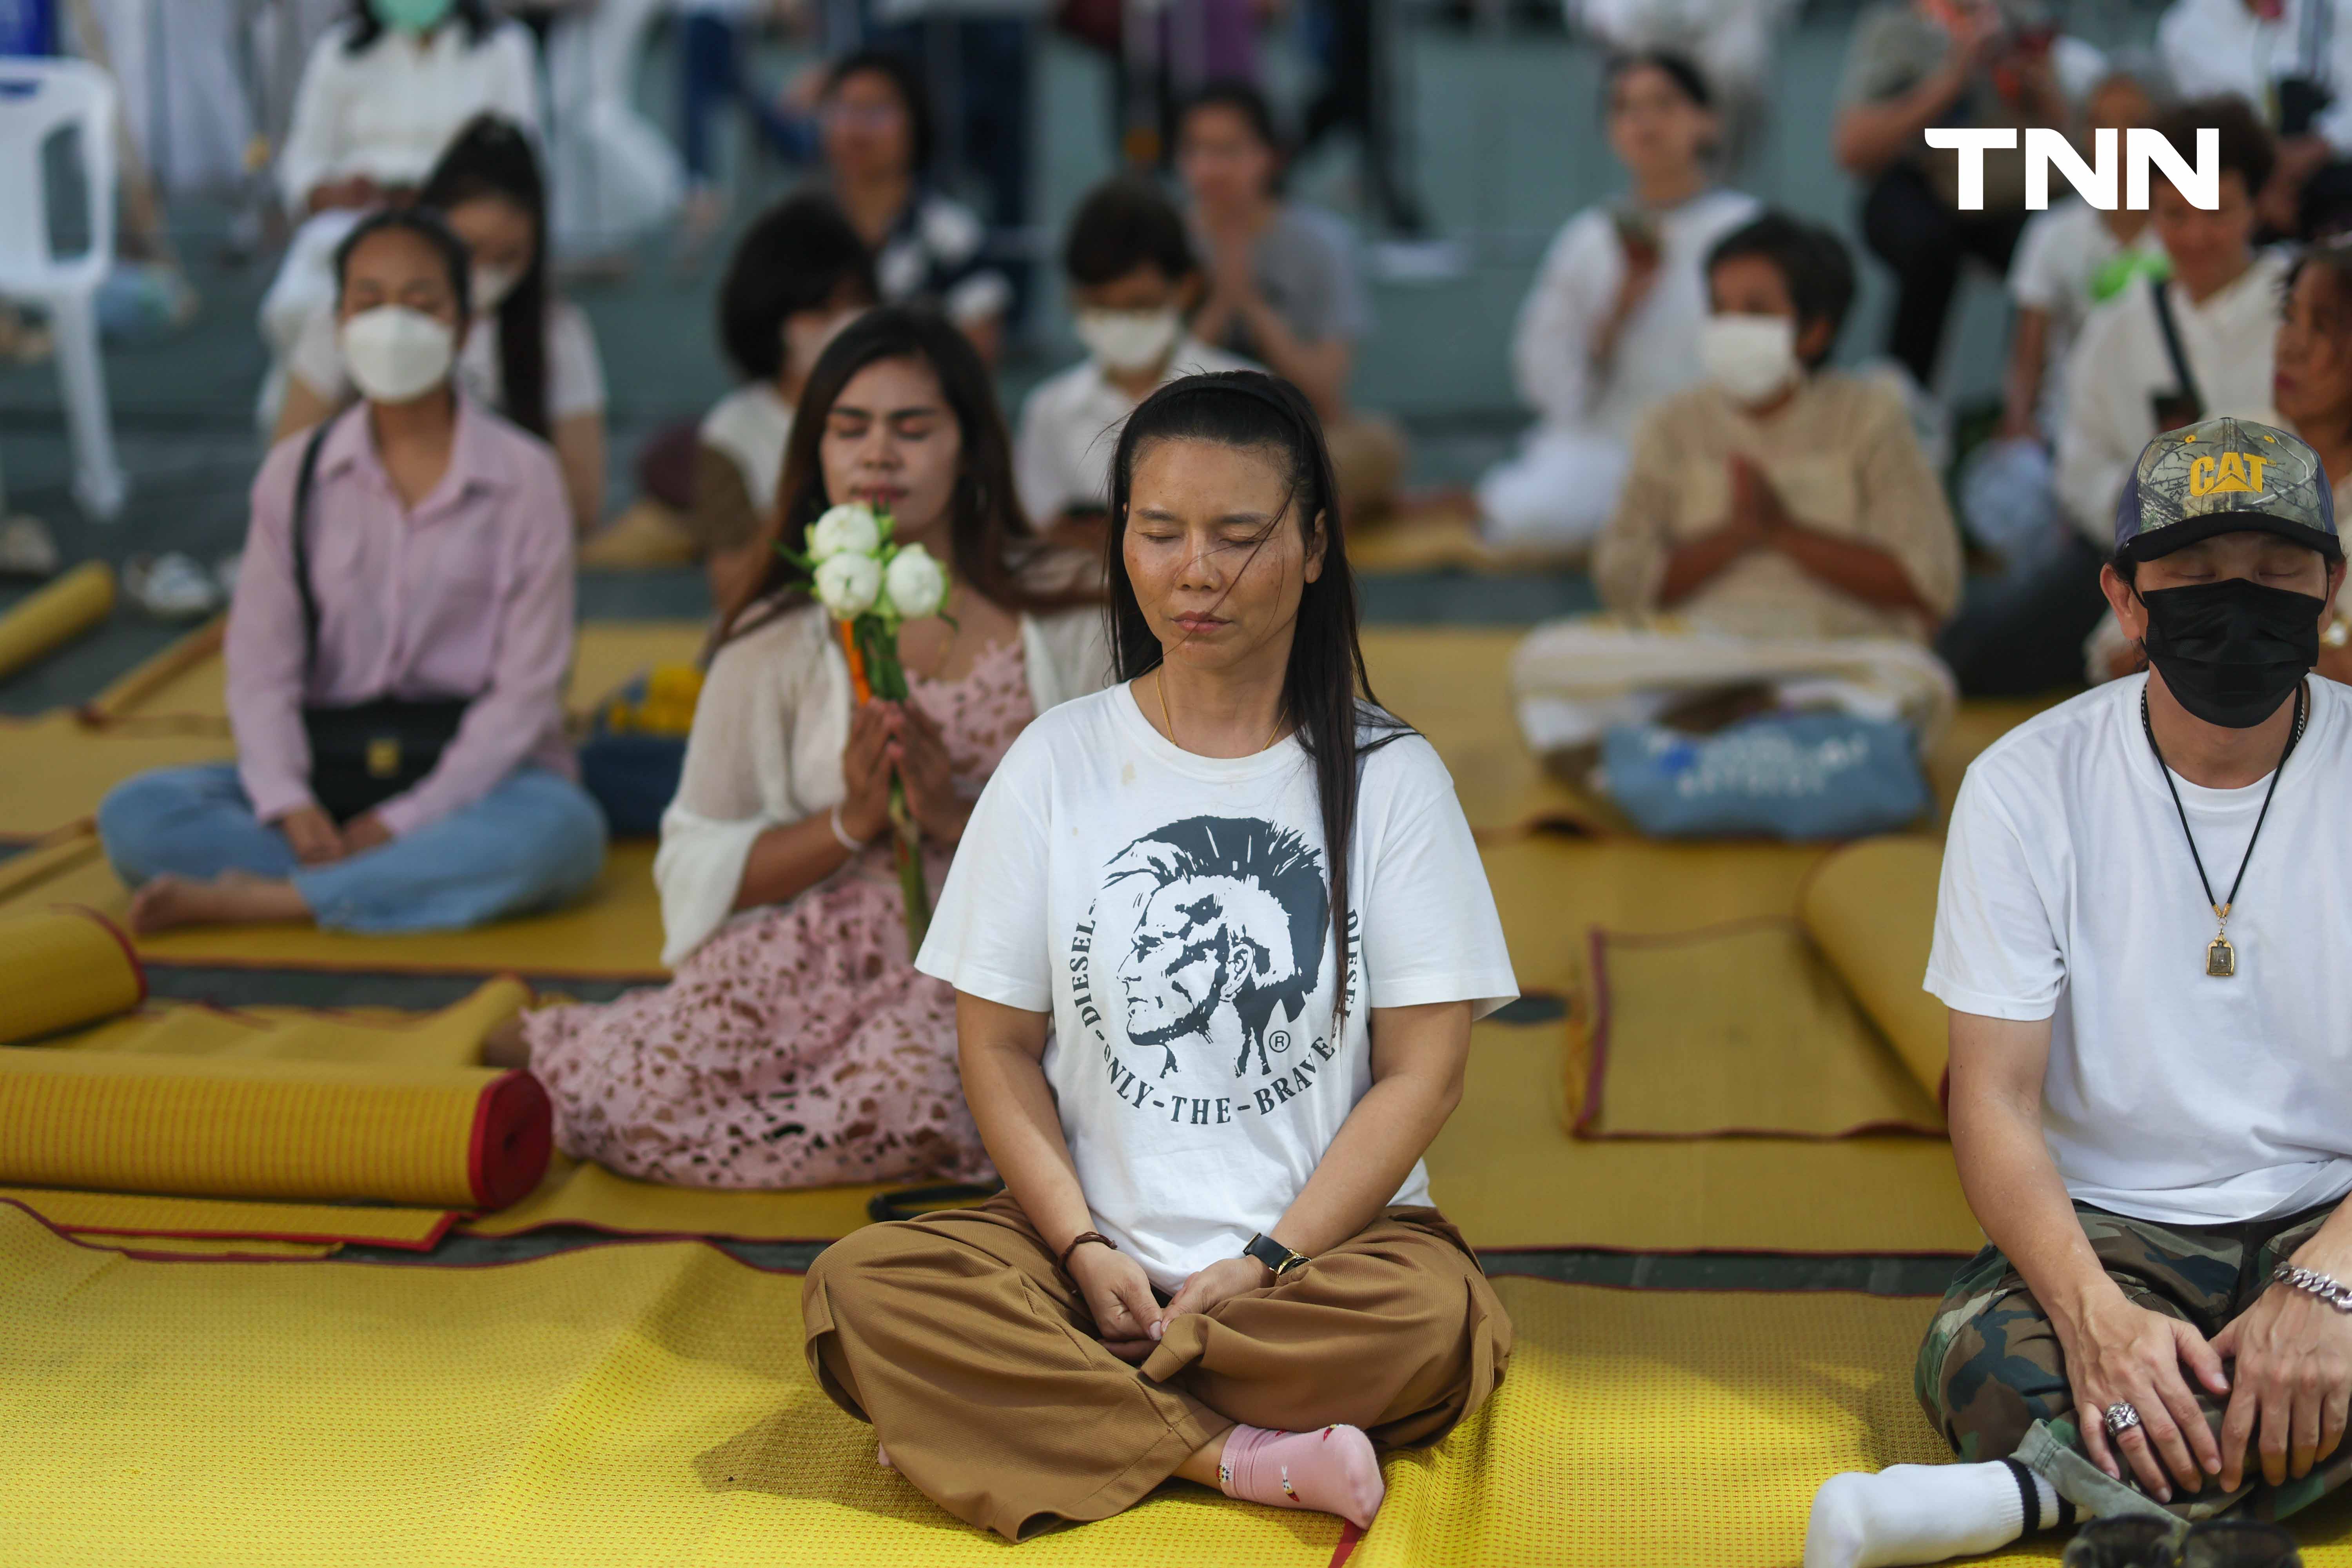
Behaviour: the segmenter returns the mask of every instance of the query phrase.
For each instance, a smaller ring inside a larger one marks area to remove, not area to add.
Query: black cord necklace
[[[2216,901],[2170,769],[2165,761],[2154,733],[2145,685],[2140,704],[2144,732],[2176,806],[2206,897],[2219,922],[2218,933],[2207,948],[2205,973],[2210,977],[2231,978],[2236,972],[2236,952],[2225,931],[2228,920],[2288,758],[2302,737],[2308,716],[2306,686],[2298,682],[2294,720],[2287,743],[2272,774],[2271,782],[2227,900]]]

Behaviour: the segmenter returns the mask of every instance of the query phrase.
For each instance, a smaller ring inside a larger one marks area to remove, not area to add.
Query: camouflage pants
[[[1989,1247],[1963,1268],[1948,1292],[1922,1346],[1915,1376],[1921,1407],[1963,1461],[1990,1461],[2015,1456],[2043,1475],[2070,1500],[2091,1514],[2155,1510],[2160,1505],[2140,1491],[2125,1467],[2126,1494],[2084,1457],[2060,1340],[2042,1309],[2000,1250]],[[2214,1227],[2171,1226],[2076,1205],[2077,1215],[2096,1256],[2133,1303],[2191,1323],[2209,1339],[2254,1303],[2275,1265],[2305,1243],[2333,1212],[2334,1205],[2280,1219]],[[2271,1489],[2253,1462],[2240,1490],[2224,1494],[2217,1482],[2197,1494],[2177,1494],[2164,1511],[2196,1521],[2241,1505],[2254,1518],[2284,1519],[2352,1478],[2352,1443],[2303,1478]],[[2226,1405],[2190,1381],[2189,1385],[2218,1436]]]

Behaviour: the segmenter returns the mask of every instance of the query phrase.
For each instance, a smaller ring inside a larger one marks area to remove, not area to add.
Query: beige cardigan
[[[752,844],[766,831],[828,810],[846,796],[841,761],[850,725],[854,694],[847,663],[824,611],[812,604],[792,610],[724,645],[712,662],[698,701],[677,794],[665,814],[655,872],[665,927],[663,963],[675,968],[729,921]],[[1037,712],[1105,688],[1111,673],[1102,610],[1085,608],[1019,619],[1027,679]]]

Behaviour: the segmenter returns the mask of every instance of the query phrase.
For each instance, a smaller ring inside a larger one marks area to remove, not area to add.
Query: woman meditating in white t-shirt
[[[1517,994],[1493,900],[1449,777],[1430,744],[1371,702],[1357,639],[1357,609],[1318,424],[1297,390],[1261,373],[1226,372],[1163,385],[1129,417],[1113,459],[1108,559],[1117,686],[1045,714],[1015,742],[981,797],[917,966],[955,985],[960,1062],[971,1112],[1009,1190],[980,1207],[867,1227],[819,1258],[803,1292],[811,1367],[836,1403],[876,1426],[883,1458],[946,1510],[1009,1537],[1118,1513],[1174,1476],[1262,1503],[1323,1510],[1368,1525],[1384,1495],[1375,1446],[1431,1444],[1486,1399],[1508,1363],[1512,1330],[1466,1242],[1432,1205],[1421,1157],[1460,1099],[1472,1021]]]
[[[888,830],[892,771],[925,839],[927,878],[937,888],[952,855],[973,852],[972,803],[1007,746],[1038,711],[1099,689],[1109,676],[1098,592],[1087,558],[1035,541],[1013,498],[1009,440],[985,369],[961,332],[930,310],[888,307],[860,317],[817,358],[786,453],[781,486],[783,541],[798,553],[812,523],[835,503],[861,502],[893,513],[897,538],[952,563],[954,584],[942,615],[905,623],[898,638],[911,700],[858,703],[832,617],[792,584],[800,571],[778,556],[727,616],[697,708],[678,791],[664,816],[656,868],[673,983],[608,1003],[541,1008],[489,1044],[493,1060],[529,1067],[551,1095],[559,1147],[640,1179],[706,1187],[785,1188],[912,1177],[982,1178],[988,1163],[956,1081],[953,992],[913,969]]]

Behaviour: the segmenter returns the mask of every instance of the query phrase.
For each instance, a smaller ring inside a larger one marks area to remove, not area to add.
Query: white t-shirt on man
[[[1054,1017],[1043,1064],[1094,1224],[1165,1290],[1276,1226],[1371,1082],[1369,1010],[1469,999],[1481,1016],[1516,996],[1517,984],[1480,858],[1445,770],[1427,741],[1408,733],[1365,756],[1349,865],[1351,1002],[1343,1031],[1332,1040],[1336,965],[1314,765],[1295,736],[1250,758],[1196,757],[1162,738],[1121,684],[1042,714],[1011,747],[977,804],[915,966],[969,994]],[[1417,1162],[1391,1204],[1428,1204],[1427,1173]]]
[[[2238,973],[2209,977],[2205,953],[2217,931],[2179,818],[2142,728],[2143,674],[2099,687],[2033,719],[1997,742],[1970,766],[1952,813],[1926,988],[1958,1012],[2053,1025],[2042,1108],[2045,1142],[2072,1197],[2105,1210],[2161,1223],[2206,1226],[2279,1217],[2332,1201],[2352,1189],[2352,906],[2343,894],[2352,865],[2352,817],[2341,804],[2352,779],[2352,689],[2314,677],[2307,729],[2286,764],[2227,926]],[[2216,899],[2227,899],[2272,781],[2226,791],[2174,779]]]

